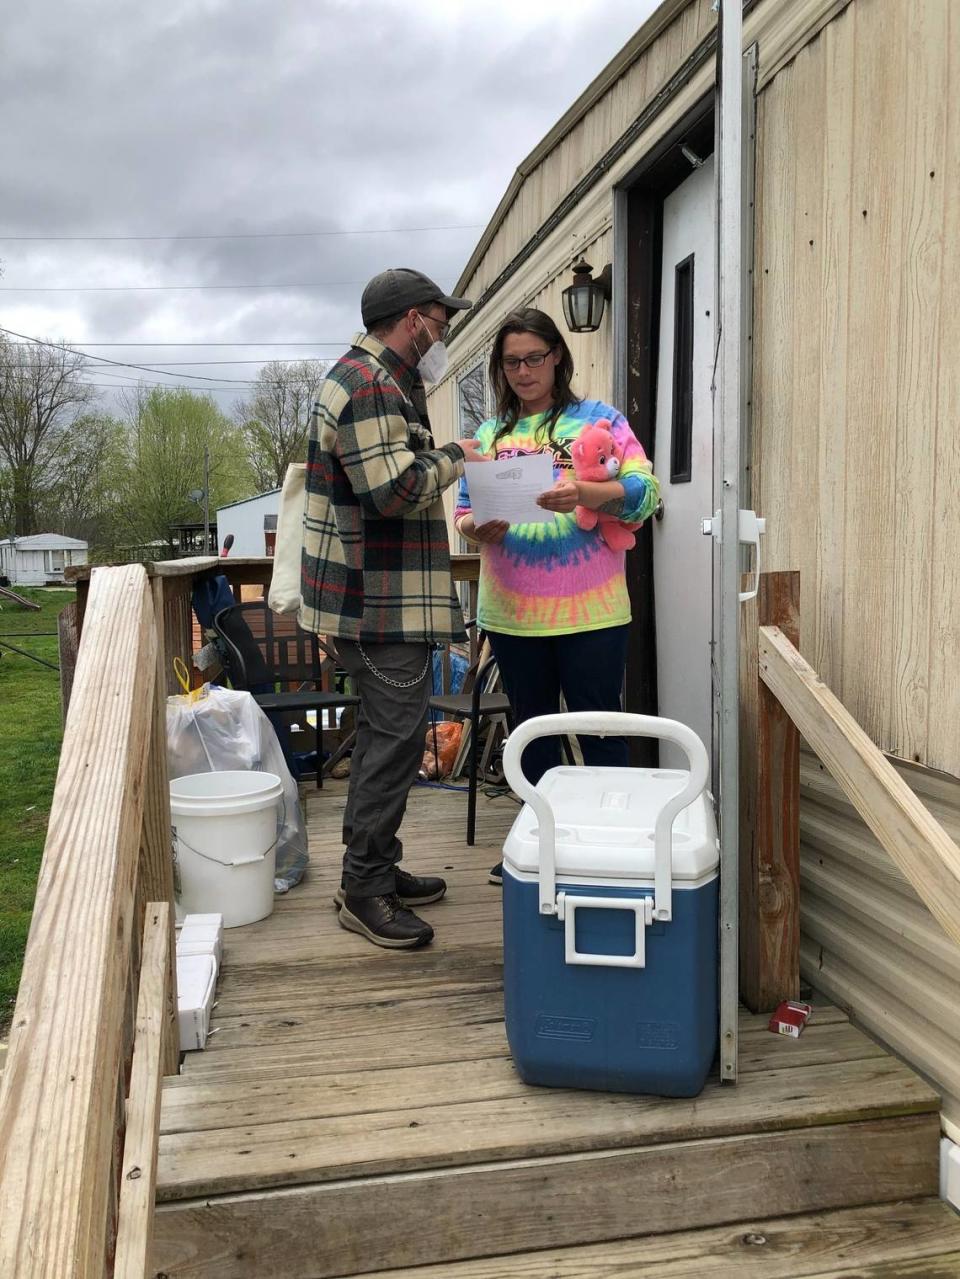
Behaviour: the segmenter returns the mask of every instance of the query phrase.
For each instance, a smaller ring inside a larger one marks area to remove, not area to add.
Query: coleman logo
[[[593,1039],[596,1027],[596,1019],[574,1018],[541,1014],[535,1020],[535,1036],[542,1038],[585,1041]]]

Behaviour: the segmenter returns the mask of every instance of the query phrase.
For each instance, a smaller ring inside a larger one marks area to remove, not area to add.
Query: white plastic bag
[[[198,694],[175,695],[167,698],[166,720],[169,775],[171,779],[198,773],[232,770],[261,770],[276,774],[283,783],[284,806],[276,856],[275,891],[281,894],[301,881],[308,859],[306,830],[300,807],[297,786],[289,771],[273,726],[250,693],[205,684]]]
[[[293,463],[288,466],[281,492],[271,581],[268,594],[268,604],[273,611],[281,614],[298,611],[301,604],[301,562],[305,491],[306,463]]]

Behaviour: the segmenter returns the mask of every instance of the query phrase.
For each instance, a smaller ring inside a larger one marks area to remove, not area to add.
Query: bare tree
[[[123,423],[108,414],[89,411],[76,419],[67,433],[58,453],[55,473],[39,504],[39,515],[42,522],[60,532],[86,540],[98,548],[111,549],[115,541],[117,514],[129,483],[127,472],[127,431]]]
[[[82,380],[84,357],[53,346],[15,345],[0,337],[0,460],[6,471],[13,531],[17,536],[37,532],[36,521],[40,502],[50,482],[58,455],[75,420],[96,398],[95,390]]]
[[[486,370],[484,364],[477,364],[458,380],[459,420],[460,434],[469,438],[474,436],[477,429],[489,415],[486,408],[487,392]]]
[[[295,362],[270,362],[262,367],[252,394],[236,406],[235,417],[245,437],[249,457],[260,491],[281,487],[289,463],[305,460],[310,412],[330,364],[319,359]]]

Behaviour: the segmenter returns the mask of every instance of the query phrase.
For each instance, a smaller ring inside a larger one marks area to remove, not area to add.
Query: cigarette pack
[[[780,1003],[772,1014],[768,1025],[771,1032],[798,1038],[813,1010],[810,1004],[787,1000]]]

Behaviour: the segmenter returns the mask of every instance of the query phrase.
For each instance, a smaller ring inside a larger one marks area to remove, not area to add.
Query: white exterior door
[[[712,695],[711,691],[712,577],[711,540],[702,535],[701,520],[712,508],[713,466],[713,412],[711,391],[714,333],[715,191],[714,164],[711,156],[664,201],[662,272],[654,470],[660,482],[664,515],[654,522],[654,572],[659,714],[690,726],[711,751]],[[686,761],[678,747],[661,743],[661,762],[664,767],[686,767]]]

